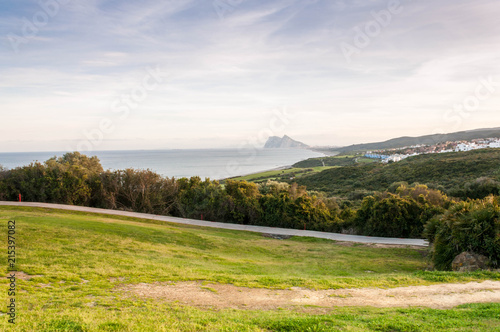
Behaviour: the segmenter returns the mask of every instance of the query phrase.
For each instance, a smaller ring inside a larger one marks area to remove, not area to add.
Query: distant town
[[[459,152],[490,148],[500,148],[500,138],[487,138],[485,139],[475,139],[468,141],[460,140],[462,141],[449,141],[432,145],[416,145],[400,148],[368,151],[365,155],[365,157],[373,159],[379,159],[382,163],[397,162],[409,157],[423,154],[438,153]]]

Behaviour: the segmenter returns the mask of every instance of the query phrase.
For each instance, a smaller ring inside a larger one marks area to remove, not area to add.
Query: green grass
[[[375,163],[380,161],[364,157],[364,153],[358,153],[356,154],[343,154],[339,155],[322,157],[312,158],[295,163],[293,167],[299,168],[303,168],[323,166],[330,167],[335,166],[339,167],[348,166],[354,166],[361,163]]]
[[[342,155],[313,158],[298,162],[288,169],[266,171],[243,176],[231,178],[233,180],[260,183],[270,180],[283,181],[288,181],[292,178],[295,179],[316,174],[329,169],[355,165],[358,164],[367,164],[377,162],[377,161],[369,158],[365,158],[361,153],[356,155]]]
[[[498,273],[484,272],[466,274],[426,272],[427,262],[420,251],[406,248],[375,248],[363,245],[341,246],[332,241],[311,238],[271,239],[255,233],[166,224],[156,221],[33,208],[0,207],[0,245],[6,249],[7,220],[16,219],[18,269],[32,275],[41,275],[28,281],[17,279],[18,319],[14,330],[7,322],[7,316],[0,314],[0,331],[197,331],[201,330],[222,331],[334,331],[340,329],[351,331],[429,331],[445,329],[456,331],[499,330],[500,304],[488,304],[464,306],[450,310],[412,309],[338,308],[320,314],[307,313],[307,307],[294,311],[280,310],[258,311],[228,309],[222,310],[196,308],[174,303],[130,297],[118,290],[116,285],[168,281],[200,280],[208,283],[230,283],[238,286],[275,288],[280,289],[296,286],[320,289],[355,287],[390,287],[449,282],[491,279],[500,280]],[[0,303],[7,303],[7,279],[1,278]],[[5,311],[5,304],[0,310]]]
[[[288,180],[292,177],[296,178],[304,176],[309,175],[315,174],[320,172],[335,167],[333,166],[316,166],[318,167],[302,168],[292,168],[281,170],[275,170],[262,172],[239,177],[232,178],[232,180],[254,182],[258,183],[265,182],[268,180]]]
[[[379,161],[371,158],[362,157],[358,157],[360,158],[357,158],[357,162],[361,164],[369,164],[378,162]]]

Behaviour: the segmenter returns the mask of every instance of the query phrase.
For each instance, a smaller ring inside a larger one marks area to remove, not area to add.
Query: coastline
[[[293,168],[293,163],[292,165],[288,165],[280,166],[274,168],[243,174],[233,176],[219,179],[216,180],[220,181],[223,181],[228,179],[232,179],[249,176],[267,172],[277,171],[291,169]],[[319,150],[313,148],[309,148],[305,150],[308,150],[314,152],[323,154],[323,156],[307,158],[296,161],[294,164],[305,160],[316,158],[335,156],[336,155],[340,153],[336,152],[332,152],[336,154],[327,154],[325,151]]]
[[[131,150],[117,151],[97,151],[90,153],[82,153],[88,156],[96,156],[105,170],[117,170],[130,168],[139,170],[149,169],[165,177],[173,177],[177,179],[185,177],[189,178],[193,176],[220,180],[268,171],[287,169],[297,162],[311,158],[321,157],[326,154],[308,149],[250,149],[246,150],[238,149],[188,149],[184,150],[162,150],[140,151]],[[48,153],[51,155],[44,155],[44,153],[21,153],[0,154],[0,164],[8,169],[27,166],[36,160],[42,163],[50,158],[62,156],[66,152]]]
[[[330,157],[335,156],[340,154],[340,152],[338,151],[331,150],[327,149],[315,148],[311,148],[310,150],[318,153],[322,153],[326,156],[324,157]]]

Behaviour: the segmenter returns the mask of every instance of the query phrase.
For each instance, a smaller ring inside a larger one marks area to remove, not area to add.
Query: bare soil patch
[[[388,289],[372,288],[327,290],[314,290],[299,288],[293,288],[285,290],[274,290],[262,288],[247,288],[224,284],[209,284],[197,282],[159,283],[148,284],[144,283],[120,286],[119,289],[127,294],[145,298],[151,298],[200,307],[229,308],[260,310],[269,310],[281,308],[291,309],[299,307],[312,306],[320,308],[329,308],[339,306],[405,307],[426,307],[440,309],[452,308],[458,305],[470,303],[500,302],[500,281],[485,281],[480,283],[474,282],[463,284],[442,284],[427,286],[413,286]]]
[[[289,239],[293,236],[289,235],[284,235],[274,234],[262,233],[261,235],[264,237],[276,239],[281,240]]]
[[[427,252],[427,248],[423,248],[422,246],[408,245],[394,244],[390,244],[368,243],[360,243],[356,242],[340,241],[334,241],[333,244],[335,245],[349,247],[365,247],[374,248],[395,249],[393,248],[412,249],[417,250],[420,252]]]
[[[33,279],[31,278],[40,277],[44,277],[41,275],[30,275],[22,271],[14,271],[16,272],[11,272],[9,273],[14,273],[16,277],[16,279],[25,280],[27,281]]]

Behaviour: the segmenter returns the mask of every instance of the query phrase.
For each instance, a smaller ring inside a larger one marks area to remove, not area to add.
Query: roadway
[[[157,215],[116,210],[112,210],[78,206],[44,203],[20,202],[14,202],[0,201],[0,206],[10,206],[33,207],[74,211],[89,213],[96,213],[108,215],[112,215],[163,221],[165,222],[172,223],[233,230],[246,231],[276,235],[322,238],[336,241],[362,243],[393,245],[402,245],[428,247],[428,242],[422,239],[414,239],[394,238],[363,236],[304,230],[269,227],[215,222],[199,220]]]

